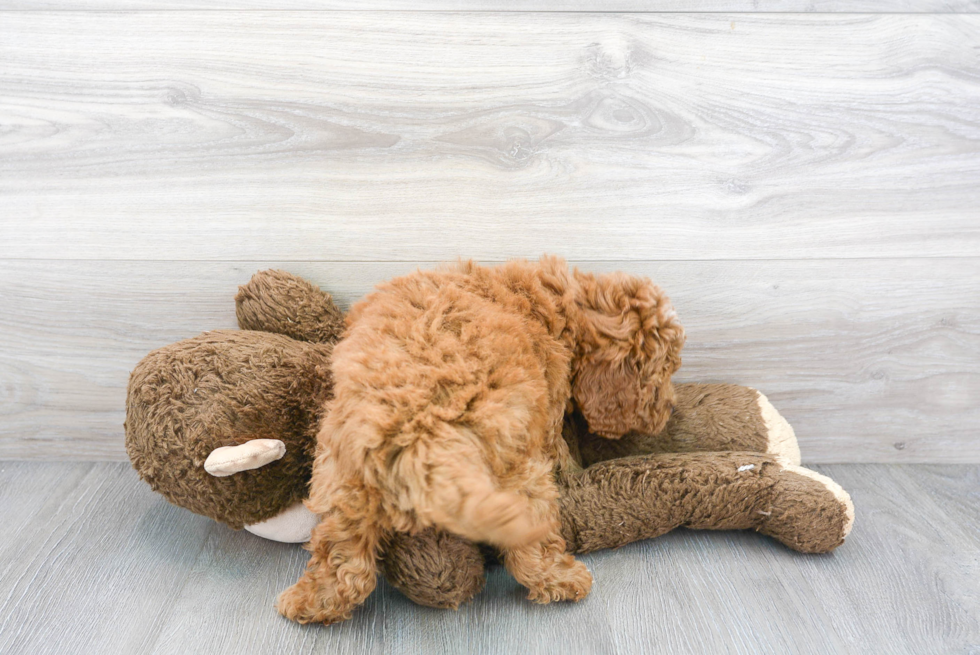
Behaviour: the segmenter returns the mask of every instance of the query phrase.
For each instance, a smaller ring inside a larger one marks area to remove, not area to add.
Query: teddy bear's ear
[[[240,287],[236,299],[236,314],[240,329],[269,332],[285,335],[297,340],[318,343],[335,343],[344,329],[344,316],[330,295],[303,278],[278,270],[265,270],[255,274],[248,283]]]
[[[226,446],[217,448],[210,453],[204,464],[205,471],[216,477],[223,477],[247,470],[256,469],[280,459],[285,455],[286,449],[284,442],[276,439],[254,439],[236,446]]]

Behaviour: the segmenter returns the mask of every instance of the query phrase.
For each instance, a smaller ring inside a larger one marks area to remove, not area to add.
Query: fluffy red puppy
[[[332,623],[346,619],[375,587],[378,555],[387,534],[437,527],[475,541],[488,542],[502,548],[504,564],[535,601],[579,600],[589,592],[592,580],[587,568],[567,553],[560,531],[555,477],[573,466],[562,432],[562,418],[570,401],[579,407],[594,432],[613,439],[633,430],[656,434],[665,426],[673,403],[672,375],[679,366],[684,333],[665,294],[648,280],[622,274],[596,275],[570,270],[560,258],[544,257],[538,262],[514,261],[491,269],[467,261],[435,271],[415,273],[390,281],[350,310],[346,334],[333,353],[334,395],[319,432],[308,506],[322,517],[309,545],[312,555],[303,578],[279,597],[279,611],[296,621]]]

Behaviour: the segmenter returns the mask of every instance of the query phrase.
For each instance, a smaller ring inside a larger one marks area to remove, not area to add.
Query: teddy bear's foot
[[[807,553],[823,553],[831,551],[843,543],[852,528],[854,519],[854,507],[848,494],[835,482],[827,477],[803,467],[783,464],[774,474],[776,483],[771,490],[773,494],[771,503],[766,510],[758,510],[766,517],[758,527],[758,531],[776,539],[792,549]]]
[[[458,536],[433,528],[414,534],[397,533],[390,536],[382,563],[383,571],[388,582],[417,604],[434,608],[453,609],[470,600],[482,589],[485,583],[485,567],[484,556],[479,546]]]

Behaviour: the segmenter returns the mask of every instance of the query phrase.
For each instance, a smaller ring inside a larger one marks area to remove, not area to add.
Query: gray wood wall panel
[[[645,13],[682,12],[688,13],[717,12],[735,13],[790,12],[825,13],[977,13],[980,9],[980,2],[972,0],[605,0],[600,3],[593,0],[522,0],[518,2],[503,0],[281,0],[140,0],[0,0],[0,10],[197,10],[233,9],[367,11],[419,11],[570,12],[622,12]]]
[[[763,654],[888,653],[973,653],[980,640],[980,602],[975,589],[980,567],[976,506],[964,526],[966,506],[940,500],[975,496],[978,466],[835,465],[820,468],[850,492],[857,510],[854,530],[840,549],[829,555],[803,555],[752,532],[675,531],[656,539],[582,557],[596,579],[591,596],[578,604],[533,605],[524,599],[525,593],[501,567],[491,569],[486,590],[457,612],[417,607],[383,582],[349,622],[334,626],[300,626],[278,617],[272,605],[276,594],[297,579],[309,555],[297,545],[278,544],[230,529],[172,506],[150,490],[125,463],[0,463],[0,521],[7,529],[0,531],[0,651],[7,653],[318,653],[550,653],[555,652],[626,653],[642,652]]]
[[[980,17],[967,15],[573,13],[579,5],[560,3],[523,6],[571,13],[460,13],[185,11],[115,13],[4,11],[0,30],[0,458],[121,459],[122,404],[127,372],[150,349],[210,328],[233,327],[233,289],[258,268],[273,264],[308,275],[349,303],[380,279],[462,254],[487,261],[554,251],[594,268],[648,273],[672,292],[691,335],[681,379],[741,382],[761,388],[796,425],[808,461],[980,461],[980,316]],[[841,10],[842,4],[699,3],[692,11]],[[973,11],[978,3],[896,2],[878,4],[880,11]]]
[[[442,260],[465,252],[488,260],[558,250],[573,258],[605,260],[765,259],[974,256],[980,251],[980,20],[977,16],[784,14],[690,15],[181,11],[160,13],[6,12],[0,22],[0,105],[5,129],[0,144],[0,258],[101,259]]]
[[[795,427],[807,462],[885,461],[890,462],[980,462],[980,404],[980,259],[920,259],[896,260],[668,262],[577,262],[582,269],[604,271],[621,269],[653,278],[668,290],[689,333],[680,381],[728,381],[754,386],[766,393]],[[125,459],[121,438],[127,373],[150,350],[209,329],[235,328],[233,293],[257,270],[276,266],[306,276],[334,294],[343,307],[369,290],[377,282],[434,262],[160,262],[0,260],[0,380],[0,458],[77,459]]]

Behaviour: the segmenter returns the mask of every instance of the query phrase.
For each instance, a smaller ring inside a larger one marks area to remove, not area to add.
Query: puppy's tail
[[[444,527],[460,534],[474,541],[486,542],[505,548],[518,546],[540,540],[552,529],[547,521],[536,520],[528,498],[519,494],[501,491],[491,491],[487,493],[470,495],[464,500],[456,522],[457,530],[447,523]]]
[[[525,495],[499,489],[477,453],[459,452],[451,458],[436,458],[426,468],[425,485],[415,503],[418,514],[446,530],[474,541],[489,543],[505,548],[518,546],[537,541],[556,528],[555,519],[543,514],[544,503],[534,503]]]

